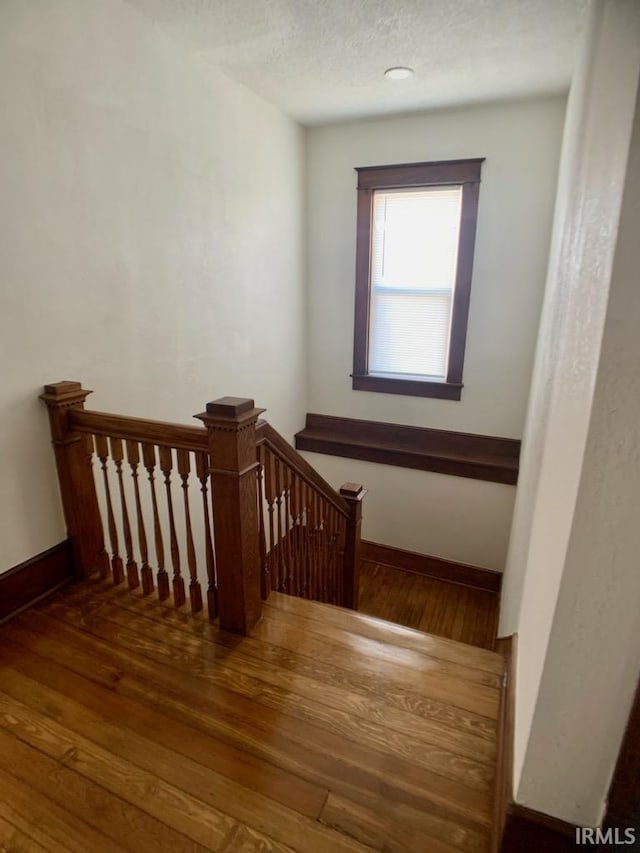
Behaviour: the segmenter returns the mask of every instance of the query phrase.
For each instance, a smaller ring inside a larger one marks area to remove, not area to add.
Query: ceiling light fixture
[[[397,66],[395,67],[390,67],[384,71],[384,76],[388,79],[396,81],[408,79],[414,75],[414,71],[412,68],[401,66]]]

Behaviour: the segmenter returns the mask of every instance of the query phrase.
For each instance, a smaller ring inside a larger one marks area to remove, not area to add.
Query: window
[[[482,159],[358,168],[357,253],[353,389],[460,400],[462,379]]]

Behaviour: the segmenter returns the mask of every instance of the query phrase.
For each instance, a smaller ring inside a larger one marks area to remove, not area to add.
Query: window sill
[[[365,375],[352,375],[352,390],[397,394],[407,396],[418,396],[457,401],[461,399],[463,384],[413,379],[401,379],[365,374]]]
[[[520,440],[470,434],[307,413],[305,429],[295,435],[295,445],[297,449],[354,459],[511,485],[516,485],[518,475]]]

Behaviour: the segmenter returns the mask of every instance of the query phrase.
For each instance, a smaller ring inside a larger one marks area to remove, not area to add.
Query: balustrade
[[[198,615],[205,607],[202,589],[206,587],[206,609],[210,619],[220,618],[221,627],[246,635],[260,617],[262,601],[273,591],[356,608],[362,487],[347,483],[338,494],[266,421],[250,399],[225,397],[208,404],[201,416],[205,429],[85,410],[84,403],[89,392],[76,382],[62,382],[46,386],[42,398],[48,406],[64,511],[78,580],[97,573],[117,585],[125,583],[133,595],[152,596]],[[146,475],[148,487],[139,481]]]

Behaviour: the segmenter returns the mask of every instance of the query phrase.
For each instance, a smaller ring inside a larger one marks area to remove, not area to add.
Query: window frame
[[[437,398],[459,401],[462,393],[464,356],[465,352],[475,243],[481,167],[485,158],[467,159],[366,167],[357,167],[357,204],[356,273],[352,389],[357,390]],[[458,247],[457,267],[452,309],[448,370],[445,380],[397,378],[369,373],[368,360],[370,318],[372,226],[373,197],[376,190],[431,187],[437,186],[462,186],[461,218]]]

